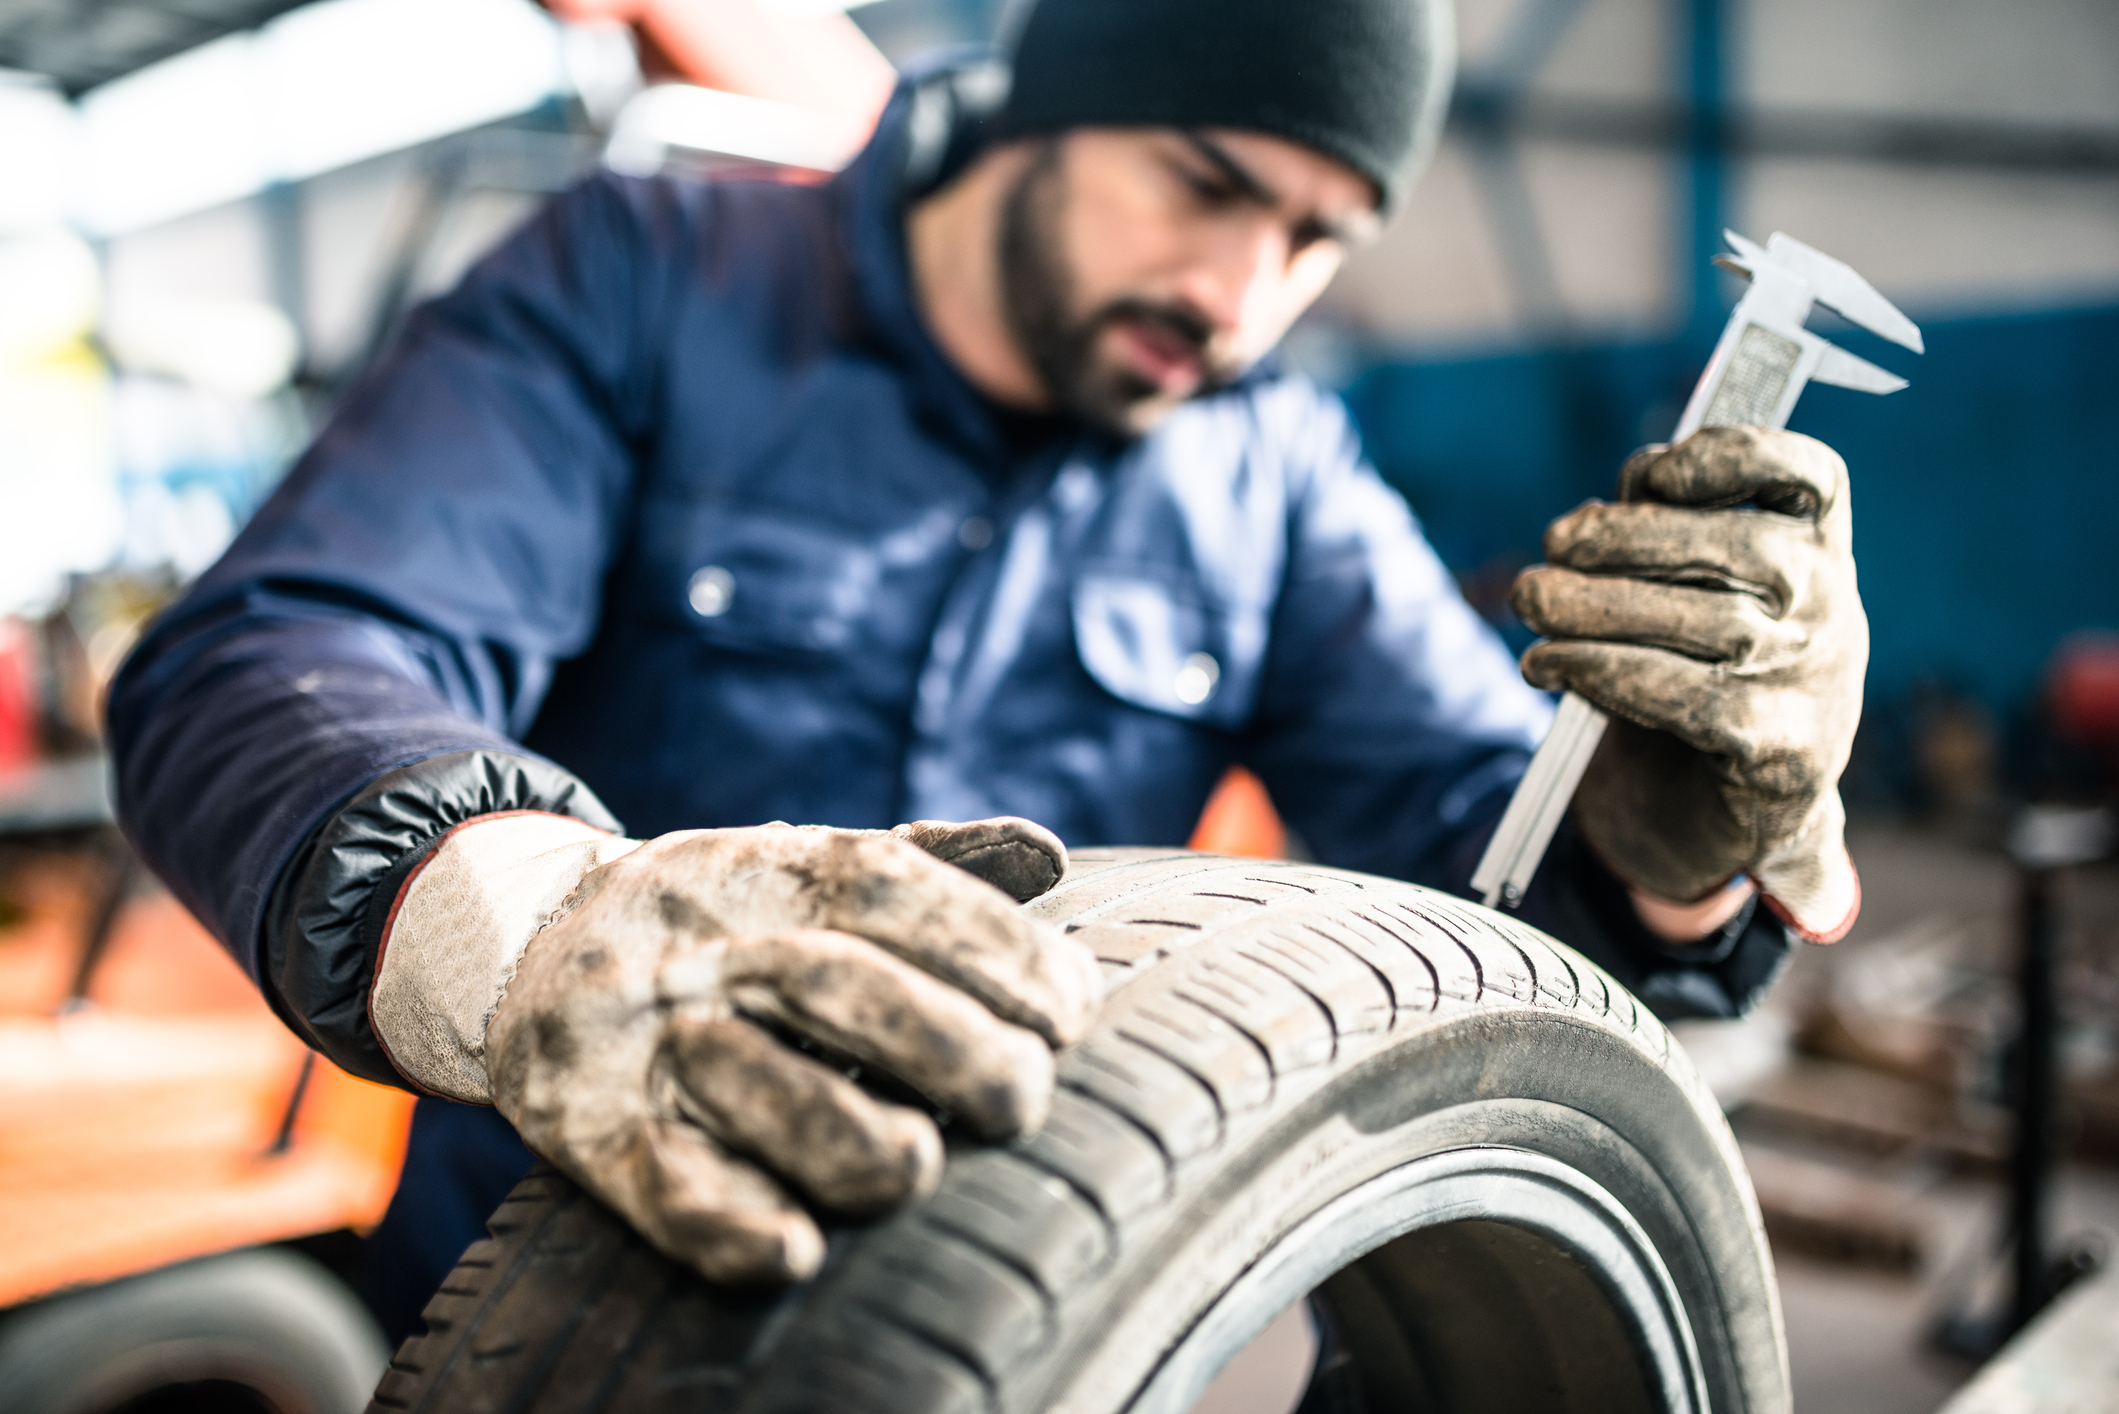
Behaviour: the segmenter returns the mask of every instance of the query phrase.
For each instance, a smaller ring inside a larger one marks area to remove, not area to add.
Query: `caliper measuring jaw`
[[[1670,439],[1675,444],[1703,427],[1745,425],[1782,429],[1807,383],[1814,381],[1877,394],[1896,392],[1907,381],[1834,345],[1804,327],[1813,305],[1822,303],[1855,324],[1917,353],[1924,349],[1918,327],[1847,265],[1777,231],[1763,247],[1730,230],[1724,233],[1733,253],[1715,257],[1716,264],[1749,277],[1749,286],[1732,313]],[[1562,696],[1551,730],[1535,754],[1471,880],[1486,906],[1519,904],[1600,741],[1609,717],[1572,691]]]

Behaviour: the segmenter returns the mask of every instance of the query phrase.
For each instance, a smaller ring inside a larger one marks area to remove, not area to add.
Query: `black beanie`
[[[1015,43],[1012,87],[998,127],[1005,137],[1031,136],[1078,126],[1227,127],[1284,137],[1339,159],[1376,183],[1385,212],[1394,209],[1438,133],[1453,65],[1452,29],[1447,0],[1037,0]]]

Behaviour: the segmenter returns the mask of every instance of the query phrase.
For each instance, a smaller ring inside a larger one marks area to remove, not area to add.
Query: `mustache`
[[[1091,327],[1098,329],[1123,321],[1151,325],[1177,337],[1205,364],[1212,366],[1211,347],[1215,331],[1211,322],[1195,310],[1181,304],[1153,301],[1136,297],[1124,297],[1105,304],[1090,320]]]

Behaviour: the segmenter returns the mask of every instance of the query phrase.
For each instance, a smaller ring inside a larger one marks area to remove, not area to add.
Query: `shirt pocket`
[[[1123,701],[1161,713],[1230,730],[1240,729],[1249,719],[1256,700],[1267,634],[1265,609],[1217,604],[1200,589],[1173,576],[1130,570],[1093,569],[1077,575],[1072,592],[1072,617],[1077,649],[1085,669],[1104,690]]]
[[[664,607],[710,644],[745,651],[826,654],[848,649],[875,602],[881,566],[875,550],[861,540],[808,519],[720,507],[696,519],[674,555],[674,602]]]

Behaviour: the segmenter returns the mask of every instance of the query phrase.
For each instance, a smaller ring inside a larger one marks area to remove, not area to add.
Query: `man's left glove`
[[[989,1139],[1008,1139],[1040,1126],[1053,1089],[1053,1048],[1079,1038],[1095,1013],[1101,984],[1090,953],[1014,906],[1057,882],[1067,863],[1058,838],[1028,821],[923,822],[888,832],[774,826],[681,832],[640,844],[560,816],[506,813],[472,820],[443,839],[404,887],[387,930],[370,1007],[375,1032],[399,1070],[427,1089],[461,1101],[494,1103],[533,1148],[613,1206],[658,1248],[719,1281],[789,1280],[810,1276],[823,1258],[822,1233],[806,1208],[866,1216],[932,1189],[943,1161],[940,1134],[924,1112],[871,1094],[842,1072],[850,1065],[885,1073]]]
[[[1622,469],[1619,504],[1589,503],[1555,522],[1546,533],[1547,563],[1520,576],[1511,601],[1526,624],[1549,638],[1524,654],[1524,675],[1539,687],[1571,689],[1614,716],[1573,803],[1576,821],[1590,843],[1629,884],[1676,903],[1702,900],[1740,874],[1750,874],[1771,906],[1808,941],[1832,941],[1845,934],[1859,908],[1859,884],[1844,844],[1844,814],[1837,788],[1860,714],[1869,632],[1856,587],[1847,468],[1828,446],[1799,434],[1731,426],[1701,430],[1677,446],[1640,452]]]

